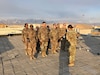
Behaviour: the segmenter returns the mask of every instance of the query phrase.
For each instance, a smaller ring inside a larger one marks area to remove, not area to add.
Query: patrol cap
[[[57,23],[57,25],[60,25],[60,23]]]
[[[28,25],[28,23],[25,23],[25,25]]]
[[[63,26],[66,26],[66,23],[63,23]]]
[[[73,26],[72,25],[68,25],[68,28],[73,28]]]
[[[33,27],[32,23],[30,26],[31,27]]]
[[[44,20],[42,23],[46,23]]]
[[[27,27],[25,26],[29,24],[27,23],[25,23],[24,27]]]
[[[55,25],[56,25],[56,23],[52,24]]]

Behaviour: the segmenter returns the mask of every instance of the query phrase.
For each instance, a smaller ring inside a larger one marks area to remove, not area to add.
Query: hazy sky
[[[6,19],[13,18],[26,19],[31,18],[31,19],[35,18],[39,18],[44,19],[42,18],[57,19],[65,19],[69,21],[71,21],[71,20],[79,22],[83,21],[92,22],[90,21],[95,22],[99,22],[100,18],[100,0],[0,0],[0,18],[8,18]]]

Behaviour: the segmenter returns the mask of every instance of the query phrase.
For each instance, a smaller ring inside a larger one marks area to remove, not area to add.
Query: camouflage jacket
[[[36,31],[33,29],[34,30],[30,29],[29,30],[29,37],[30,41],[36,41]]]
[[[66,36],[66,28],[61,28],[60,37],[61,39],[61,37],[65,38]]]
[[[59,34],[57,30],[57,29],[52,28],[49,35],[51,40],[58,40],[59,38]]]
[[[67,39],[71,45],[77,45],[77,33],[73,30],[69,30],[71,31],[67,31],[67,36],[66,34]]]
[[[59,39],[62,38],[60,36],[61,28],[58,27],[57,29],[58,33]]]
[[[38,37],[41,43],[42,42],[47,42],[49,39],[49,34],[48,29],[44,27],[40,27],[39,31],[38,32]]]
[[[22,38],[28,38],[29,29],[24,28],[22,31]]]

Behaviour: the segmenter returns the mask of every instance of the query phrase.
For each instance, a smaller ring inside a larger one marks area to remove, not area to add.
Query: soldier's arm
[[[66,40],[69,40],[69,33],[67,31],[66,36]]]
[[[59,40],[61,40],[62,36],[62,31],[59,27],[58,34],[59,36]]]
[[[80,33],[76,33],[77,38],[80,37]]]
[[[77,40],[78,34],[77,32],[74,32],[73,36],[74,34],[74,38],[76,38]]]
[[[37,36],[40,41],[41,38],[41,32],[39,28],[38,35]]]
[[[38,36],[36,30],[35,32],[35,36],[36,42],[38,40]]]
[[[65,34],[64,30],[62,28],[60,31],[60,35],[59,33],[61,40]]]
[[[25,42],[24,32],[24,28],[22,31],[22,41]]]
[[[52,39],[52,34],[51,36],[52,31],[52,29],[49,33],[49,38]]]

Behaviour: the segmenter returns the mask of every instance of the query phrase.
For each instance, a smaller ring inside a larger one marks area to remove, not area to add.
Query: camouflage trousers
[[[41,42],[40,46],[41,50],[42,56],[45,56],[46,55],[47,45],[48,47],[48,42]]]
[[[52,53],[55,53],[57,49],[58,45],[58,40],[52,40],[51,43],[51,47]]]
[[[28,48],[28,42],[26,37],[24,40],[25,50],[26,55],[27,54]]]
[[[57,42],[57,50],[60,50],[61,45],[61,41],[60,38]]]
[[[74,45],[70,45],[69,50],[69,63],[74,63],[75,61],[76,50],[76,46]]]
[[[35,55],[36,51],[36,42],[29,41],[31,42],[28,43],[28,47],[27,52],[29,56],[29,57],[33,57]]]

